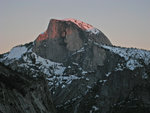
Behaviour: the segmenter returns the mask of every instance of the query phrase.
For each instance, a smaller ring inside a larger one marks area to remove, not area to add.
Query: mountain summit
[[[45,58],[58,62],[62,62],[66,59],[73,53],[79,50],[87,44],[89,40],[101,44],[99,43],[104,44],[111,45],[111,43],[107,37],[99,30],[98,29],[93,27],[93,26],[78,20],[72,19],[67,19],[61,20],[51,19],[47,29],[44,33],[40,34],[36,40],[35,39],[34,52],[36,53],[42,57]]]
[[[112,45],[108,38],[99,30],[91,25],[85,23],[81,21],[73,19],[67,19],[61,20],[51,19],[48,27],[46,31],[38,36],[35,41],[24,45],[20,45],[12,48],[10,52],[0,55],[0,113],[72,113],[150,113],[150,51],[133,48],[125,48]]]

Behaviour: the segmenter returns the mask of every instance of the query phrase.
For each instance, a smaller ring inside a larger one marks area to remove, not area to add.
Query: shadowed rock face
[[[89,40],[93,41],[94,42],[101,43],[109,45],[111,45],[111,43],[109,40],[102,32],[90,25],[80,21],[74,19],[62,20],[51,19],[49,25],[45,33],[39,35],[37,39],[35,40],[35,44],[33,49],[35,52],[36,53],[42,57],[58,62],[63,62],[68,58],[75,52],[82,48],[85,44],[87,44]],[[94,50],[94,54],[99,51]]]
[[[0,63],[0,113],[56,113],[51,97],[50,93],[48,89],[47,83],[44,78],[44,77],[40,76],[42,77],[35,79],[21,73],[19,73],[15,71],[13,71],[9,68],[5,66]]]

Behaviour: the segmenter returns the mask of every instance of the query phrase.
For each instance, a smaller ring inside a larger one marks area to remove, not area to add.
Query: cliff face
[[[45,80],[44,77],[36,78],[31,78],[26,75],[21,74],[23,73],[18,73],[14,71],[13,71],[9,68],[0,64],[0,113],[56,113],[55,108],[52,101],[50,93],[48,90],[48,88]]]
[[[80,21],[73,19],[63,20],[59,20],[51,19],[49,24],[48,28],[45,33],[39,35],[39,36],[35,41],[34,51],[39,55],[44,58],[52,60],[58,62],[63,62],[68,58],[75,52],[79,50],[88,43],[88,40],[94,41],[98,43],[101,43],[111,45],[110,41],[109,40],[102,32],[90,25]],[[97,50],[93,48],[95,52]],[[94,53],[93,54],[94,56]]]

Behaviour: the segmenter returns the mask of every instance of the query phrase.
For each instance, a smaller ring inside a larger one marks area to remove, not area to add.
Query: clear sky
[[[102,31],[111,41],[115,45],[123,46],[128,47],[133,47],[146,49],[150,50],[150,0],[0,0],[0,53],[9,51],[12,47],[17,45],[26,43],[35,40],[40,33],[45,31],[51,18],[61,19],[68,18],[73,18],[78,19],[91,24]]]

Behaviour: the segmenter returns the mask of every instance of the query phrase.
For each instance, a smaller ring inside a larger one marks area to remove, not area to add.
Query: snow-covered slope
[[[25,71],[30,72],[30,76],[31,75],[34,77],[38,77],[40,73],[44,73],[43,74],[48,77],[46,77],[49,82],[49,86],[51,86],[51,89],[60,85],[61,85],[63,89],[66,86],[64,85],[71,84],[71,83],[73,80],[82,79],[82,77],[79,77],[75,75],[67,75],[63,76],[63,74],[66,68],[72,68],[69,66],[70,67],[66,67],[61,63],[54,62],[47,59],[42,58],[32,51],[32,48],[31,48],[24,46],[21,45],[21,46],[14,47],[9,53],[4,54],[2,58],[0,58],[0,62],[2,62],[6,65],[15,67],[15,70],[22,71],[20,72]]]
[[[97,111],[101,110],[103,104],[106,104],[103,106],[109,106],[104,102],[107,98],[112,104],[111,98],[117,99],[120,95],[129,93],[128,89],[129,90],[133,90],[135,84],[140,77],[140,81],[149,80],[149,70],[150,60],[150,51],[143,50],[130,48],[124,48],[112,46],[104,45],[94,42],[89,40],[88,43],[93,44],[94,48],[99,49],[107,56],[105,60],[109,62],[101,66],[97,66],[93,71],[87,70],[85,72],[82,62],[84,60],[90,60],[85,58],[85,55],[89,55],[94,51],[90,52],[91,48],[87,44],[75,52],[69,57],[65,63],[60,63],[56,62],[43,58],[39,56],[34,52],[32,50],[34,43],[15,47],[9,52],[0,56],[0,61],[11,68],[18,71],[30,76],[34,79],[40,78],[40,76],[44,76],[48,82],[49,88],[53,99],[57,109],[61,111],[61,108],[65,108],[69,109],[68,105],[69,106],[77,106],[75,107],[82,106],[90,106],[87,111]],[[74,56],[80,56],[80,58],[76,60]],[[90,103],[90,105],[86,105],[86,103]],[[122,94],[118,93],[124,91]],[[81,107],[77,110],[80,111]],[[92,101],[96,101],[93,104]],[[113,102],[114,105],[117,102]],[[99,60],[99,58],[101,57],[97,56]],[[137,86],[138,82],[135,86]],[[109,67],[110,64],[110,69]],[[75,108],[70,108],[73,109]]]
[[[123,48],[119,47],[111,46],[102,45],[101,47],[105,49],[107,49],[112,52],[119,55],[121,57],[125,59],[126,63],[126,67],[130,69],[131,70],[133,70],[138,67],[142,67],[144,63],[146,65],[150,64],[150,51],[143,50],[139,49],[129,48]]]
[[[11,50],[7,57],[9,59],[14,59],[19,60],[17,59],[21,58],[22,54],[26,53],[27,52],[27,48],[23,46],[21,47],[16,47]]]
[[[14,47],[10,52],[2,56],[4,57],[0,59],[0,62],[4,62],[6,65],[10,65],[12,63],[16,61],[22,60],[22,63],[17,65],[20,67],[24,67],[26,68],[31,67],[31,71],[32,69],[31,65],[32,66],[34,66],[38,65],[40,72],[41,70],[44,74],[49,75],[50,75],[49,68],[52,67],[56,67],[54,71],[54,74],[61,75],[62,75],[65,68],[62,63],[59,63],[53,62],[49,60],[43,58],[37,55],[32,50],[32,48],[29,48],[25,46],[20,45],[22,46],[20,46]],[[34,69],[33,70],[34,72]]]
[[[9,53],[4,55],[3,59],[0,59],[0,61],[7,60],[16,60],[20,59],[23,54],[27,52],[27,48],[24,46],[17,46],[13,48],[12,48],[10,52]]]

